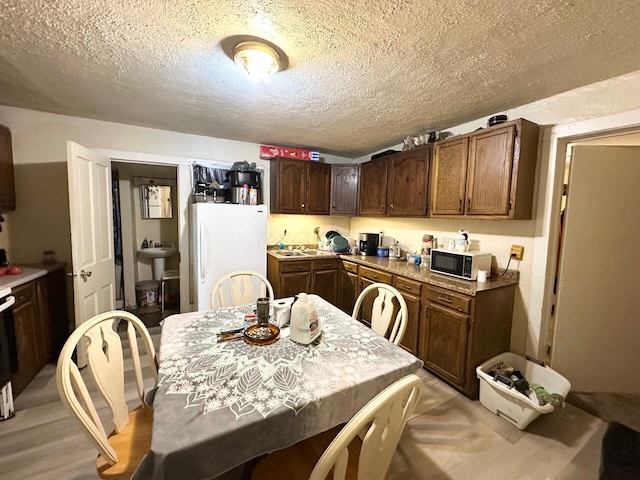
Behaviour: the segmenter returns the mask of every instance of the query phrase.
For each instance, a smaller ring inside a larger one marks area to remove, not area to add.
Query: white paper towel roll
[[[276,325],[281,328],[289,324],[291,307],[292,303],[292,299],[288,299],[282,300],[275,301],[273,306],[274,316],[274,320]]]
[[[478,270],[477,281],[483,283],[485,283],[487,280],[487,271],[485,270]]]

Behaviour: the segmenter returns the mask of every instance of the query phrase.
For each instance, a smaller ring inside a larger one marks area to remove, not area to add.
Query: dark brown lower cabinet
[[[338,302],[339,258],[324,259],[320,258],[288,261],[281,261],[269,254],[267,262],[267,276],[274,289],[274,295],[278,298],[283,298],[293,296],[303,292],[317,294],[334,305]]]
[[[393,285],[401,294],[407,306],[407,326],[402,340],[400,344],[402,346],[413,354],[418,356],[418,345],[420,314],[421,294],[422,282],[399,276],[394,276]]]
[[[420,325],[418,353],[426,368],[474,400],[478,395],[478,382],[475,371],[476,367],[486,360],[510,349],[511,328],[516,284],[494,289],[476,292],[476,296],[469,296],[430,285],[424,286],[422,294],[422,319]]]
[[[355,263],[342,260],[338,293],[339,304],[338,305],[344,312],[350,315],[352,314],[356,299],[359,292],[358,283],[358,267]]]
[[[12,386],[15,397],[19,394],[37,374],[44,364],[41,340],[41,326],[38,308],[35,281],[12,288],[12,293],[16,300],[13,308],[18,366],[18,370],[12,377]]]
[[[12,294],[17,298],[13,310],[16,338],[16,345],[18,360],[18,370],[12,377],[12,385],[14,396],[18,395],[38,373],[47,362],[55,362],[62,346],[68,335],[67,303],[66,298],[66,278],[64,269],[59,269],[48,275],[12,288]]]

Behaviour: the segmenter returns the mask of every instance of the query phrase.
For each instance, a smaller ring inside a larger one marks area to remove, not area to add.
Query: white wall
[[[236,161],[254,162],[263,167],[268,179],[269,161],[259,160],[259,145],[222,139],[192,135],[34,111],[10,107],[0,106],[0,123],[11,129],[13,146],[17,210],[5,214],[6,221],[0,237],[11,258],[23,263],[40,262],[43,249],[54,249],[59,260],[71,263],[66,162],[67,158],[66,141],[70,140],[90,148],[165,155],[190,159],[201,159],[232,163]],[[323,155],[325,162],[332,163],[350,160],[330,155]],[[268,189],[264,196],[268,199]]]

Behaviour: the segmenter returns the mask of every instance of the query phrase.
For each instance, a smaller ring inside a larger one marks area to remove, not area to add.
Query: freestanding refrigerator
[[[191,203],[192,276],[195,306],[198,311],[210,309],[210,298],[213,287],[220,278],[229,273],[240,270],[250,270],[266,275],[267,205],[243,205],[219,203]]]

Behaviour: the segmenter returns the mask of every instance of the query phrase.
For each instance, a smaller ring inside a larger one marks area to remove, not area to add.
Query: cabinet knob
[[[390,208],[393,209],[393,204],[390,204]]]
[[[301,208],[304,208],[305,206],[305,205],[303,202],[301,205]]]

